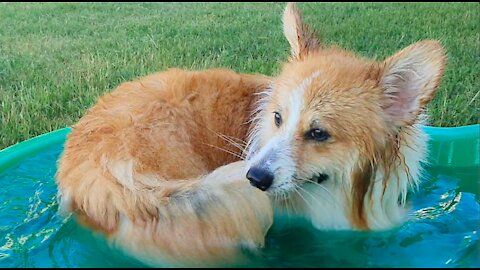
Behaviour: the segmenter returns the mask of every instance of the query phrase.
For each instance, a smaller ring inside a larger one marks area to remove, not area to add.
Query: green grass
[[[0,149],[37,135],[73,124],[93,105],[99,96],[112,89],[122,82],[171,67],[198,69],[217,67],[231,68],[239,72],[258,73],[274,75],[290,51],[282,33],[281,16],[285,3],[42,3],[8,3],[0,6]],[[382,59],[410,44],[423,39],[439,39],[448,52],[448,64],[443,82],[434,101],[429,106],[431,124],[435,126],[455,126],[479,123],[478,111],[480,58],[480,6],[476,3],[304,3],[299,5],[306,22],[315,27],[327,44],[337,44],[367,57]]]

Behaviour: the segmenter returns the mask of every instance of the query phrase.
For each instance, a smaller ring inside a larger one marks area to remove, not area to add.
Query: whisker
[[[300,186],[297,187],[302,191],[306,193],[305,194],[310,196],[314,201],[314,202],[321,203],[317,197],[313,194],[304,188],[303,188]],[[313,205],[311,204],[308,205],[314,209]]]
[[[336,206],[336,207],[340,208],[340,204],[339,206],[338,202],[331,192],[327,189],[321,185],[315,182],[313,182],[319,186],[328,193],[331,197],[333,202]],[[306,194],[310,195],[314,200],[320,203],[320,202],[317,197],[306,189],[299,186],[299,188],[303,190]]]
[[[335,199],[335,197],[327,188],[320,184],[316,182],[309,179],[299,179],[304,181],[306,182],[314,184],[320,187],[326,191],[332,199]]]
[[[291,204],[293,213],[296,214],[294,213],[298,213],[298,211],[296,207],[295,206],[295,201],[293,199],[289,199],[289,201]],[[296,191],[295,188],[294,191]]]
[[[230,154],[238,158],[243,160],[244,159],[243,156],[239,155],[239,154],[223,148],[210,144],[204,143],[202,144],[207,145],[209,146],[220,150]]]
[[[303,201],[313,209],[313,207],[310,202],[306,200],[306,199],[301,193],[298,189],[300,189],[305,190],[303,189],[299,186],[300,185],[294,183],[295,188],[294,191],[301,197]]]
[[[282,200],[284,204],[285,202],[286,212],[287,210],[287,215],[290,219],[290,211],[287,198],[285,194],[283,192],[282,194]]]
[[[205,127],[207,130],[213,133],[221,139],[235,147],[241,151],[241,159],[245,159],[246,151],[246,142],[239,138],[233,137],[234,136],[229,136],[213,130],[207,127]]]
[[[230,136],[217,132],[214,131],[219,137],[225,139],[226,141],[231,143],[237,146],[241,146],[244,147],[246,146],[246,142],[238,138],[231,136]]]
[[[242,151],[246,143],[243,141],[241,139],[229,136],[226,135],[215,131],[211,131],[213,132],[222,139],[223,139],[227,142],[228,142],[237,147]],[[237,141],[233,140],[235,139],[239,140]]]

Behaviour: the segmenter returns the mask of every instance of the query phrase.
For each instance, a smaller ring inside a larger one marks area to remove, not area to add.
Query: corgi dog
[[[253,119],[253,127],[249,133],[247,158],[248,166],[247,177],[252,184],[275,198],[275,205],[280,213],[289,211],[307,219],[318,229],[384,230],[398,225],[405,220],[407,191],[417,188],[421,178],[422,164],[427,156],[427,137],[419,126],[424,121],[427,104],[433,99],[443,76],[446,57],[443,49],[437,41],[429,40],[419,42],[409,46],[383,61],[367,60],[341,48],[324,46],[315,33],[302,20],[301,14],[295,4],[288,3],[283,15],[283,30],[291,48],[291,55],[278,76],[274,77],[268,90],[263,92],[256,107],[257,111]]]
[[[118,88],[102,97],[72,128],[59,161],[56,181],[58,185],[61,213],[67,215],[71,212],[79,222],[106,236],[111,243],[150,266],[216,266],[240,262],[243,257],[245,249],[253,251],[264,245],[264,238],[273,221],[273,210],[270,200],[264,192],[250,185],[245,176],[246,163],[233,154],[240,145],[234,138],[243,138],[247,136],[249,119],[256,97],[255,93],[264,91],[271,81],[267,76],[239,74],[228,70],[216,69],[201,71],[184,71],[177,69],[171,69],[166,71],[121,84]]]
[[[443,76],[446,55],[437,41],[424,41],[411,45],[381,62],[362,58],[338,47],[326,47],[302,20],[299,10],[290,2],[283,13],[284,33],[291,47],[291,56],[277,77],[241,74],[226,70],[185,71],[173,69],[124,83],[112,92],[103,96],[72,128],[60,159],[56,179],[59,190],[60,205],[64,212],[71,213],[82,223],[102,233],[124,250],[150,265],[216,265],[219,260],[226,264],[241,259],[243,247],[253,250],[264,245],[264,238],[273,221],[274,210],[294,213],[309,220],[319,229],[381,230],[391,228],[404,220],[407,191],[418,186],[421,175],[421,164],[427,156],[427,138],[420,128],[427,104],[432,100]]]

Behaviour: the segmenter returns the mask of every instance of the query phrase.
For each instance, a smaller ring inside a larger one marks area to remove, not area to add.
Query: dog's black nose
[[[274,177],[273,174],[266,170],[258,167],[253,167],[248,170],[248,171],[246,176],[249,180],[251,184],[252,185],[264,191],[266,190],[272,185]]]

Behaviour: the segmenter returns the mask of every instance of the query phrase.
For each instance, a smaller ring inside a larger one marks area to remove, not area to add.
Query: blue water
[[[419,191],[411,199],[413,204],[411,220],[399,228],[384,232],[324,232],[316,230],[301,222],[285,226],[275,224],[267,235],[266,247],[259,256],[253,259],[251,266],[272,267],[480,267],[480,244],[479,239],[480,217],[479,186],[480,177],[478,168],[464,168],[454,171],[447,168],[429,168],[426,178]],[[62,150],[61,144],[27,159],[19,165],[0,173],[0,267],[144,267],[143,264],[109,247],[103,238],[80,226],[70,218],[65,219],[57,215],[56,188],[54,177],[58,157]]]

